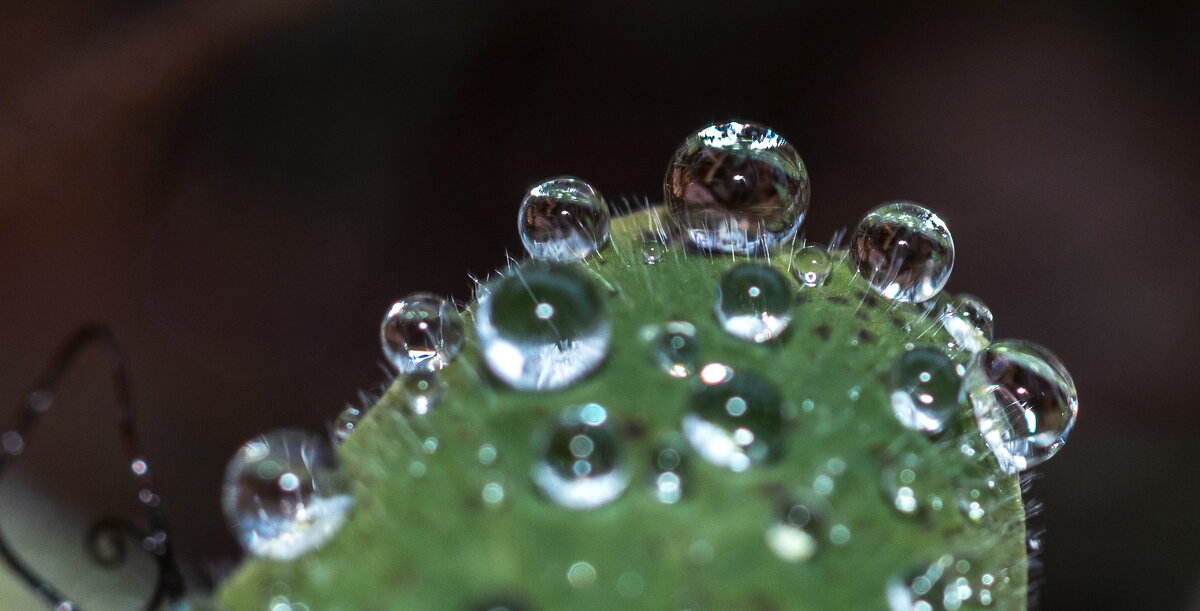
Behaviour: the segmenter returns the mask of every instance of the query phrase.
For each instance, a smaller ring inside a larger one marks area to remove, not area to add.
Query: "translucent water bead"
[[[981,434],[997,458],[1001,468],[1008,473],[1015,473],[1039,464],[1057,453],[1066,442],[1077,417],[1078,399],[1074,383],[1062,362],[1047,349],[1026,341],[1006,340],[993,343],[976,354],[968,367],[963,383],[963,390],[969,396]]]
[[[977,352],[988,344],[993,339],[993,317],[989,308],[978,298],[968,294],[961,294],[946,305],[942,317],[942,324],[954,340],[957,347],[972,354]]]
[[[804,163],[791,144],[771,129],[751,123],[728,122],[709,126],[689,136],[676,150],[667,171],[664,188],[666,201],[671,215],[694,245],[705,250],[744,253],[758,252],[792,239],[801,225],[809,204],[809,181]]]
[[[950,232],[942,219],[929,210],[913,202],[900,201],[883,205],[870,212],[858,223],[853,238],[852,249],[859,271],[876,291],[887,298],[907,302],[923,302],[935,296],[941,291],[949,277],[954,263],[954,246]]]
[[[733,336],[758,343],[766,342],[779,337],[791,322],[792,289],[784,275],[770,266],[754,263],[739,264],[724,272],[719,280],[715,306],[716,316],[723,329]]]
[[[893,367],[890,399],[893,410],[897,418],[905,427],[927,433],[941,432],[959,412],[959,394],[961,381],[956,371],[956,364],[940,350],[927,347],[919,347],[901,354]]]
[[[557,177],[545,181],[531,188],[521,204],[518,217],[518,230],[526,251],[535,259],[564,262],[582,259],[596,251],[607,241],[609,234],[610,212],[605,200],[591,185],[579,179],[570,177]]]
[[[606,305],[597,286],[575,266],[534,262],[483,288],[479,297],[476,330],[486,363],[493,374],[504,383],[521,390],[549,390],[563,388],[584,377],[603,362],[610,342],[611,325]]]
[[[827,279],[832,268],[832,261],[827,250],[822,246],[813,244],[806,246],[795,252],[791,266],[792,272],[799,281],[806,287],[814,287],[822,285]]]
[[[591,509],[608,503],[619,497],[628,484],[628,476],[621,457],[618,435],[609,422],[605,408],[593,403],[564,410],[558,422],[547,431],[540,448],[539,458],[532,469],[532,477],[539,490],[553,502],[571,509]]]
[[[770,381],[748,372],[734,372],[724,365],[713,363],[705,366],[700,376],[704,384],[691,396],[682,423],[683,434],[700,457],[713,464],[737,472],[772,462],[781,456],[784,446],[782,426],[782,400],[779,392]]]
[[[462,318],[453,304],[437,296],[427,293],[416,293],[393,303],[385,315],[380,331],[382,348],[386,358],[401,374],[416,372],[430,372],[442,369],[454,359],[461,350],[464,339]]]
[[[249,554],[279,560],[289,560],[322,545],[340,529],[353,502],[345,482],[336,469],[332,450],[324,438],[309,432],[295,429],[282,429],[250,440],[238,450],[227,466],[223,487],[223,511],[238,541]]]

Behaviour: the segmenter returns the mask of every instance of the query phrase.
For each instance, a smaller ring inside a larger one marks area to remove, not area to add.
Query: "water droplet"
[[[646,240],[642,242],[641,251],[644,262],[650,265],[654,265],[663,260],[667,252],[667,246],[656,240]]]
[[[993,318],[990,309],[977,298],[967,294],[962,294],[945,305],[941,320],[943,326],[953,339],[957,347],[973,354],[987,346],[993,338]]]
[[[684,453],[678,448],[671,446],[661,448],[655,452],[651,471],[655,495],[658,501],[664,504],[675,504],[681,500],[684,490],[684,480],[685,462]]]
[[[1006,340],[994,343],[977,353],[970,364],[963,382],[963,388],[970,398],[981,435],[997,458],[1002,471],[1011,474],[1030,468],[1052,457],[1066,442],[1078,414],[1078,399],[1074,382],[1060,360],[1048,350],[1028,341]]]
[[[696,329],[691,323],[680,321],[672,321],[660,326],[648,326],[643,329],[642,338],[649,344],[655,364],[668,375],[678,378],[685,378],[694,374],[700,362],[700,355]]]
[[[494,506],[503,502],[505,495],[505,491],[502,484],[498,482],[490,482],[484,485],[481,495],[482,500],[489,506]]]
[[[485,443],[479,447],[477,456],[482,465],[487,466],[494,464],[498,456],[498,452],[495,446],[489,443]]]
[[[886,586],[886,597],[890,611],[931,611],[935,609],[953,611],[967,607],[973,608],[990,606],[996,600],[994,591],[998,584],[994,575],[981,569],[979,562],[960,558],[945,554],[931,563],[918,565],[901,570],[889,579]]]
[[[585,181],[570,177],[557,177],[545,181],[531,188],[521,204],[518,217],[518,230],[525,248],[533,259],[565,262],[583,259],[598,250],[608,240],[610,216],[609,208],[600,193]]]
[[[581,561],[572,564],[569,568],[567,574],[567,579],[570,585],[575,588],[584,588],[589,587],[594,584],[597,578],[597,571],[589,562]]]
[[[945,429],[959,412],[959,394],[961,383],[953,361],[937,349],[922,347],[902,353],[892,369],[891,404],[898,421],[907,428],[928,433],[937,433]]]
[[[791,269],[797,280],[807,287],[815,287],[824,284],[832,269],[832,261],[826,249],[816,244],[803,247],[794,254]]]
[[[927,492],[924,469],[918,456],[912,453],[906,453],[886,461],[881,473],[881,488],[885,499],[894,509],[904,514],[914,515],[925,507]]]
[[[689,136],[677,149],[668,168],[664,186],[665,198],[671,215],[694,245],[705,250],[744,253],[758,252],[793,239],[802,221],[809,205],[809,184],[806,168],[793,147],[774,131],[759,125],[737,122],[729,122],[709,126]]]
[[[611,328],[606,306],[596,286],[575,267],[558,264],[527,265],[484,289],[479,298],[476,329],[486,362],[493,374],[508,385],[521,390],[552,390],[566,387],[585,376],[601,364],[608,350]]]
[[[766,544],[776,556],[788,562],[801,562],[812,558],[818,548],[818,540],[816,536],[816,517],[812,508],[805,503],[793,500],[784,503],[774,521],[766,528]]]
[[[447,391],[446,383],[437,374],[424,372],[417,372],[406,375],[403,381],[404,397],[411,413],[418,415],[426,415],[443,400]]]
[[[691,397],[682,423],[683,433],[697,453],[710,463],[737,472],[772,462],[780,456],[783,450],[781,398],[777,389],[768,381],[748,372],[736,372],[721,382],[700,387]]]
[[[0,446],[2,446],[6,454],[12,456],[16,456],[22,453],[25,447],[25,442],[23,437],[18,431],[6,431],[0,438]]]
[[[759,343],[767,342],[780,336],[791,321],[792,292],[787,280],[782,274],[772,267],[754,263],[744,263],[731,268],[723,273],[719,281],[715,309],[717,319],[726,332],[736,337]]]
[[[532,471],[532,479],[544,495],[557,504],[572,509],[590,509],[604,505],[618,498],[628,484],[628,475],[622,461],[618,436],[607,420],[606,410],[597,404],[589,404],[564,410],[559,420],[546,434],[541,446],[539,458]]]
[[[227,466],[223,488],[223,507],[225,515],[238,540],[250,554],[280,560],[291,559],[323,544],[337,532],[354,502],[336,468],[332,451],[324,438],[308,432],[294,429],[283,429],[252,439],[240,448]]]
[[[883,205],[867,214],[857,225],[852,244],[852,252],[857,262],[859,271],[876,291],[886,298],[908,302],[924,302],[938,294],[950,276],[954,261],[954,247],[950,232],[940,217],[918,204],[900,201]]]
[[[629,599],[635,599],[641,596],[645,588],[646,583],[644,578],[639,574],[631,571],[626,571],[619,576],[617,582],[618,593],[624,598]]]
[[[830,541],[836,545],[844,545],[850,541],[851,535],[850,529],[846,525],[838,524],[830,528]]]
[[[338,415],[334,420],[333,427],[334,439],[336,443],[340,443],[349,438],[356,428],[362,417],[363,413],[361,409],[353,406],[346,406]]]
[[[400,374],[415,372],[434,372],[447,366],[460,352],[464,339],[462,318],[453,305],[444,299],[428,293],[416,293],[396,302],[388,309],[381,326],[381,343],[386,358]]]

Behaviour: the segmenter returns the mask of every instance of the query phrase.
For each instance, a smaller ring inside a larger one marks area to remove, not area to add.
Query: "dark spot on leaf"
[[[829,341],[831,334],[831,328],[827,325],[823,324],[813,329],[813,332],[817,335],[824,341]]]
[[[848,305],[849,301],[846,297],[842,296],[830,296],[827,301],[841,305]]]
[[[875,343],[875,336],[871,332],[866,329],[859,329],[858,333],[858,337],[862,342],[867,343]]]

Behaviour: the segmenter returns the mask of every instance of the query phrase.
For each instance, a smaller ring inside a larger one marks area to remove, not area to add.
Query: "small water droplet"
[[[559,177],[549,179],[531,188],[521,204],[518,217],[518,230],[525,248],[533,259],[564,262],[582,259],[595,252],[608,240],[610,216],[609,208],[600,193],[585,181],[571,177]]]
[[[381,326],[380,336],[384,355],[400,374],[422,371],[433,372],[446,367],[460,352],[464,339],[462,318],[453,305],[440,297],[427,293],[416,293],[392,304],[386,313]]]
[[[845,524],[836,524],[830,530],[830,541],[836,545],[845,545],[850,541],[851,535],[850,529]]]
[[[16,456],[22,453],[25,447],[25,442],[23,437],[18,431],[6,431],[0,438],[0,446],[2,446],[6,454],[12,456]]]
[[[446,383],[435,373],[417,372],[406,375],[403,380],[404,398],[412,414],[419,415],[426,415],[444,399],[447,391]]]
[[[348,439],[357,427],[363,415],[363,411],[357,407],[351,406],[346,406],[339,414],[334,421],[333,428],[335,442],[340,443]]]
[[[667,504],[674,504],[680,501],[684,492],[684,483],[685,461],[684,454],[678,447],[668,446],[661,448],[655,452],[651,472],[655,496],[660,503]]]
[[[643,339],[649,344],[654,362],[663,371],[672,377],[685,378],[694,374],[700,362],[700,355],[696,329],[691,323],[680,321],[672,321],[660,326],[648,326],[642,330]]]
[[[903,514],[914,515],[927,506],[927,492],[924,469],[919,457],[912,453],[906,453],[886,461],[881,472],[881,487],[885,500],[896,510]]]
[[[1006,340],[992,344],[975,355],[969,366],[963,382],[963,390],[969,396],[979,428],[984,440],[995,455],[1002,470],[1011,474],[1030,468],[1052,457],[1065,444],[1074,425],[1078,411],[1078,400],[1075,385],[1065,367],[1055,355],[1043,347],[1026,341]]]
[[[816,516],[813,510],[808,504],[794,500],[789,500],[782,505],[775,520],[768,526],[765,534],[767,545],[776,556],[788,562],[801,562],[812,558],[819,546],[817,537]]]
[[[547,498],[560,505],[572,509],[590,509],[604,505],[619,497],[628,484],[628,476],[621,457],[619,436],[607,419],[606,410],[597,403],[565,409],[559,420],[544,435],[538,459],[532,470],[533,481]]]
[[[645,263],[651,265],[657,264],[664,259],[667,253],[667,246],[656,240],[646,240],[642,242],[641,250],[642,256]]]
[[[945,554],[930,563],[922,563],[899,571],[889,579],[886,585],[886,597],[890,611],[926,611],[939,610],[956,611],[965,607],[973,608],[990,606],[994,602],[997,583],[994,575],[983,570],[978,562]]]
[[[641,596],[645,588],[646,583],[644,578],[639,574],[631,571],[626,571],[619,576],[617,582],[618,593],[624,598],[629,599],[635,599]]]
[[[283,429],[252,439],[240,448],[227,466],[223,488],[223,511],[238,540],[250,554],[280,560],[291,559],[323,544],[335,534],[342,525],[353,502],[344,480],[337,471],[332,451],[324,438],[308,432],[294,429]]]
[[[822,246],[813,244],[803,247],[794,254],[791,269],[797,280],[807,287],[815,287],[824,284],[829,275],[832,268],[832,261],[826,249]]]
[[[699,540],[692,543],[689,549],[689,558],[694,564],[701,565],[709,564],[713,559],[715,555],[715,551],[713,547],[709,542],[703,540]]]
[[[787,280],[781,273],[772,267],[754,263],[745,263],[733,267],[723,273],[719,281],[715,307],[717,319],[725,331],[736,337],[758,343],[766,342],[778,337],[785,331],[791,319],[792,292]]]
[[[505,491],[503,485],[498,482],[490,482],[485,484],[482,490],[481,495],[482,500],[489,506],[496,506],[503,502],[505,495]]]
[[[495,463],[498,456],[498,452],[495,446],[489,443],[485,443],[479,447],[477,456],[480,463],[485,466],[489,466]]]
[[[993,321],[990,309],[977,298],[963,293],[949,303],[945,304],[941,319],[942,325],[953,339],[955,347],[973,355],[988,345],[992,339]]]
[[[959,394],[961,383],[953,361],[940,351],[932,348],[922,347],[901,353],[892,370],[890,399],[894,414],[903,426],[930,434],[942,432],[959,412]]]
[[[569,568],[567,574],[567,579],[570,585],[575,588],[584,588],[589,587],[594,584],[597,578],[597,571],[590,563],[583,561],[572,564]]]
[[[750,372],[736,372],[721,382],[700,387],[691,397],[682,423],[683,433],[698,454],[712,464],[738,472],[772,462],[783,453],[781,395],[772,383]]]
[[[758,252],[793,239],[802,221],[809,205],[809,184],[806,168],[793,147],[774,131],[759,125],[737,122],[729,122],[709,126],[689,136],[677,149],[668,168],[664,186],[665,198],[671,215],[694,245],[705,250],[744,253]]]
[[[503,382],[520,390],[551,390],[567,387],[599,366],[607,352],[611,334],[611,325],[605,303],[596,286],[575,267],[558,264],[536,264],[525,266],[483,290],[479,298],[476,329],[486,362],[493,374]]]
[[[950,276],[954,261],[954,245],[949,231],[942,219],[929,210],[915,203],[902,201],[882,205],[869,213],[857,224],[852,245],[852,252],[857,262],[859,271],[876,291],[886,298],[908,302],[924,302],[938,294]]]

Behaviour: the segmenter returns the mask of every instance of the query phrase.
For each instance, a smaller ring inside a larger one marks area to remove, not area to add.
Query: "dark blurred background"
[[[772,125],[794,143],[808,164],[815,190],[806,234],[822,240],[886,198],[913,198],[944,214],[959,248],[950,290],[975,293],[994,308],[998,334],[1048,345],[1067,362],[1081,393],[1081,420],[1067,449],[1042,469],[1032,494],[1046,505],[1041,601],[1046,608],[1200,608],[1200,462],[1196,400],[1198,265],[1190,236],[1200,179],[1200,4],[1155,4],[694,2],[675,4],[525,1],[460,3],[310,0],[0,0],[0,397],[13,407],[61,340],[85,320],[108,320],[128,348],[146,452],[158,474],[183,559],[197,584],[224,573],[238,553],[218,509],[223,464],[241,441],[285,423],[321,429],[357,391],[382,381],[376,325],[389,301],[417,288],[468,298],[468,273],[484,275],[521,247],[513,225],[522,190],[543,177],[564,173],[586,177],[610,197],[659,197],[667,156],[687,133],[716,119],[740,117]],[[0,500],[5,527],[54,508],[81,521],[104,511],[128,509],[131,486],[117,446],[100,359],[90,355],[73,376]],[[41,516],[42,525],[17,528],[23,549],[57,547],[59,521]]]

